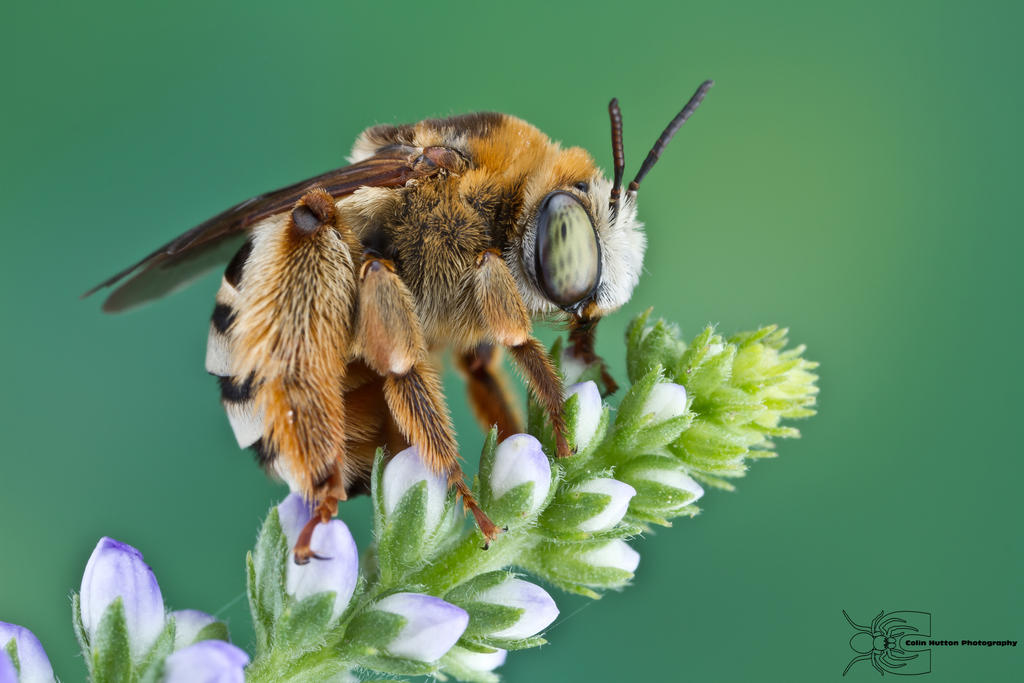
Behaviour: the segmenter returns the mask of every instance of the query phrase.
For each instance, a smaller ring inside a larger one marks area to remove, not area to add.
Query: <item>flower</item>
[[[165,662],[163,683],[243,683],[245,679],[244,668],[249,662],[249,657],[244,651],[229,643],[219,640],[205,640],[191,645],[168,656]]]
[[[217,623],[216,617],[197,610],[181,610],[170,613],[175,622],[174,650],[179,650],[194,643],[202,630],[211,624]]]
[[[630,511],[636,516],[646,521],[667,525],[668,519],[696,510],[690,506],[703,496],[704,490],[697,482],[686,473],[685,468],[676,458],[654,455],[645,455],[634,459],[616,471],[616,475],[636,489],[637,495],[630,501]]]
[[[578,450],[584,450],[595,436],[602,417],[602,402],[599,389],[594,381],[588,381],[572,385],[566,389],[566,401],[573,395],[578,395],[578,409],[576,418],[575,441]]]
[[[632,497],[636,494],[636,490],[630,485],[612,478],[596,478],[584,482],[576,489],[580,492],[601,494],[610,496],[611,500],[602,510],[579,525],[580,530],[591,533],[609,530],[619,523],[625,515]]]
[[[457,664],[470,670],[479,671],[492,671],[505,663],[507,655],[507,650],[499,648],[490,653],[474,652],[458,647],[454,647],[449,655]]]
[[[639,553],[632,548],[622,539],[614,539],[603,545],[589,551],[583,556],[584,561],[591,566],[605,568],[615,569],[630,573],[634,573],[639,563],[640,557]]]
[[[18,673],[6,651],[0,648],[0,683],[18,683]]]
[[[642,414],[652,414],[654,422],[663,422],[687,413],[687,393],[684,386],[668,382],[658,382],[651,390],[643,406]]]
[[[286,591],[298,600],[330,590],[335,593],[332,620],[343,613],[353,594],[358,578],[358,549],[348,528],[342,520],[335,519],[317,526],[312,535],[311,546],[320,558],[303,565],[287,562]],[[294,546],[302,529],[311,517],[310,509],[299,494],[291,493],[278,507],[279,519],[290,548]]]
[[[118,598],[122,599],[131,655],[137,661],[152,647],[165,625],[164,605],[160,588],[151,569],[143,560],[142,554],[136,548],[104,536],[99,541],[86,566],[81,585],[80,607],[82,625],[91,640],[95,637],[107,608]]]
[[[382,479],[384,515],[389,516],[394,513],[408,490],[422,481],[426,481],[426,528],[431,531],[438,526],[443,513],[448,491],[447,482],[441,477],[429,470],[423,461],[415,445],[396,454],[386,465]]]
[[[401,616],[405,621],[400,631],[384,648],[394,656],[426,662],[436,661],[455,645],[468,625],[469,616],[466,611],[439,598],[423,594],[404,592],[390,595],[377,602],[373,609]]]
[[[4,653],[0,660],[0,682],[17,681],[24,683],[51,683],[55,680],[52,667],[44,650],[38,638],[28,629],[24,627],[0,621],[0,653]],[[4,651],[6,646],[11,640],[14,640],[20,669],[20,676],[5,677],[5,664],[1,661],[5,658],[13,673],[14,669],[13,663]]]
[[[534,636],[552,623],[559,613],[556,603],[547,592],[535,584],[516,578],[510,578],[501,584],[485,590],[475,596],[476,601],[511,607],[522,610],[518,620],[509,627],[490,633],[489,637],[511,640],[519,640]]]
[[[551,484],[551,468],[548,458],[543,452],[540,442],[533,436],[526,434],[516,434],[505,439],[496,449],[488,482],[494,499],[499,499],[510,490],[527,483],[533,484],[527,515],[537,512],[548,496]]]

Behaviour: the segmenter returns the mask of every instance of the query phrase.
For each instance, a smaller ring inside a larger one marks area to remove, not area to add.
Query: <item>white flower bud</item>
[[[342,520],[334,519],[327,523],[317,525],[312,534],[310,546],[320,558],[303,565],[288,561],[286,573],[286,591],[298,601],[321,592],[334,591],[335,597],[332,613],[332,619],[341,615],[349,603],[358,579],[359,563],[358,551],[354,539]],[[311,511],[300,495],[292,493],[278,507],[279,519],[290,548],[294,546],[302,529],[311,517]]]
[[[586,563],[596,567],[611,568],[634,573],[639,563],[640,555],[622,539],[614,539],[599,547],[586,553],[583,558]]]
[[[603,407],[599,389],[593,381],[574,384],[566,389],[566,400],[574,395],[579,396],[575,438],[577,449],[582,450],[588,446],[596,433],[602,417]]]
[[[55,679],[51,664],[38,638],[28,629],[17,625],[4,622],[0,622],[0,682],[5,683],[19,681],[23,683],[53,683]],[[13,639],[20,667],[20,678],[14,673],[15,669],[4,648]],[[5,668],[8,664],[10,666],[9,675],[5,675]]]
[[[588,366],[581,358],[570,352],[565,348],[561,352],[560,364],[564,385],[570,385],[576,383]]]
[[[633,471],[630,477],[631,481],[644,480],[688,493],[693,497],[686,501],[687,505],[694,503],[704,495],[704,489],[697,482],[684,472],[674,469],[665,469],[652,468]]]
[[[468,626],[469,616],[466,611],[439,598],[423,594],[404,592],[390,595],[377,602],[373,609],[398,615],[405,620],[405,624],[391,642],[383,647],[394,656],[425,662],[432,662],[438,660],[453,647]]]
[[[221,640],[204,640],[189,646],[170,655],[165,661],[163,683],[244,683],[245,677],[244,668],[249,664],[249,656],[238,647]]]
[[[652,414],[655,422],[662,422],[683,415],[687,409],[687,393],[685,387],[678,384],[662,382],[655,385],[652,389],[645,402],[642,410],[642,414]]]
[[[539,586],[517,578],[510,578],[502,583],[479,593],[474,599],[476,601],[511,607],[523,610],[518,620],[507,628],[490,633],[490,637],[511,640],[518,640],[534,636],[552,623],[559,613],[557,606],[551,596]]]
[[[161,591],[153,572],[143,560],[142,554],[132,546],[104,537],[99,541],[88,562],[82,579],[80,599],[81,621],[90,639],[94,639],[105,611],[119,596],[122,600],[132,658],[138,660],[152,647],[165,625],[165,614]]]
[[[417,447],[413,446],[396,454],[386,465],[382,478],[384,512],[386,516],[392,515],[409,488],[423,481],[427,481],[426,504],[426,529],[431,530],[436,528],[441,520],[447,496],[448,486],[444,479],[430,471],[421,458]]]
[[[487,653],[474,652],[458,647],[452,649],[450,656],[456,663],[465,668],[474,671],[492,671],[505,663],[508,651],[497,647],[494,652]]]
[[[181,610],[172,612],[170,616],[175,620],[174,650],[178,650],[193,644],[202,629],[217,621],[212,615],[196,610]]]
[[[580,485],[577,490],[581,492],[609,495],[611,499],[607,505],[597,514],[581,523],[579,527],[582,531],[594,533],[609,530],[619,523],[626,514],[630,501],[636,492],[632,486],[612,478],[596,478],[587,481]]]
[[[505,439],[496,449],[489,479],[492,494],[495,501],[509,491],[528,482],[532,482],[533,486],[528,514],[534,514],[547,498],[551,483],[551,470],[549,460],[543,452],[540,442],[533,436],[526,434],[516,434]]]

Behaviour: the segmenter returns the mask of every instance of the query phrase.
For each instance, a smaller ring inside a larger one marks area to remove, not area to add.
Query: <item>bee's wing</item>
[[[400,187],[409,180],[428,173],[430,169],[419,170],[413,167],[420,149],[402,145],[394,145],[380,149],[375,155],[356,163],[244,201],[211,218],[159,248],[138,262],[111,277],[85,293],[85,297],[128,278],[104,302],[103,309],[108,312],[119,312],[150,301],[183,287],[215,266],[228,260],[244,239],[246,233],[258,222],[291,207],[314,185],[321,186],[336,199],[348,195],[363,186]]]

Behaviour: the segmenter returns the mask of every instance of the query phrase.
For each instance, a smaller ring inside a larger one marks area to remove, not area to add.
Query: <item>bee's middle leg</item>
[[[490,344],[480,344],[472,350],[459,355],[457,359],[457,366],[466,381],[469,400],[475,416],[485,431],[497,426],[499,440],[523,431],[523,420],[511,390],[501,364],[501,348]]]
[[[412,295],[388,260],[368,255],[361,269],[357,337],[359,351],[366,364],[384,377],[384,395],[395,422],[408,441],[419,449],[420,456],[435,473],[444,475],[462,498],[464,506],[471,511],[483,535],[492,541],[501,531],[481,509],[466,483],[458,460],[457,449],[444,400],[439,375],[428,359],[421,327],[416,314]]]

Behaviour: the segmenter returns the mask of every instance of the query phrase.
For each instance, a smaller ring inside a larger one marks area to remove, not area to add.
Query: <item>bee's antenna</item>
[[[711,80],[706,80],[701,84],[685,106],[672,120],[661,134],[646,158],[637,174],[627,189],[631,192],[636,192],[640,183],[655,164],[667,145],[678,130],[692,114],[701,103],[707,92],[715,83]]]
[[[621,192],[625,161],[622,136],[622,117],[617,98],[613,98],[610,102],[608,107],[611,123],[612,148],[614,163],[614,182],[610,194],[609,205],[614,215]]]

